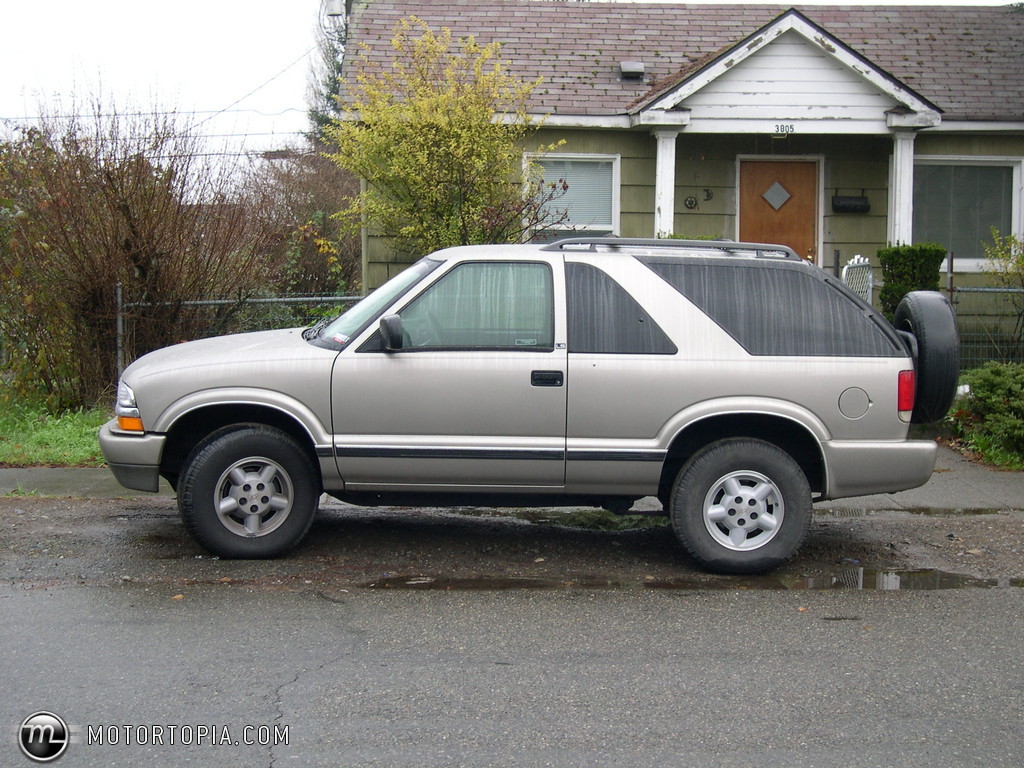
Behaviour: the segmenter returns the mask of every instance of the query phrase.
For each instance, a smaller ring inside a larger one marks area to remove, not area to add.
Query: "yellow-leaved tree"
[[[533,233],[559,225],[567,216],[557,208],[557,200],[568,188],[563,180],[542,179],[539,166],[525,158],[552,150],[556,145],[526,148],[539,125],[527,113],[528,98],[540,81],[524,82],[514,77],[500,59],[500,44],[479,45],[472,37],[455,41],[447,27],[436,33],[414,16],[399,21],[391,44],[394,54],[388,62],[372,59],[365,49],[355,60],[355,72],[349,76],[344,116],[323,132],[334,161],[363,180],[362,190],[339,215],[353,227],[366,226],[393,241],[398,252],[418,256],[443,247],[470,244],[518,242]]]

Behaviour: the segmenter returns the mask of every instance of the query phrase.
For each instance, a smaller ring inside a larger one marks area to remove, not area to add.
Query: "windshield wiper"
[[[302,332],[303,339],[308,341],[318,337],[320,333],[333,318],[324,317],[315,324]]]

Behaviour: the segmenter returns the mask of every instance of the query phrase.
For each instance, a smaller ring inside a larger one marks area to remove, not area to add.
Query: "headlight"
[[[118,386],[115,409],[119,428],[124,431],[143,432],[144,429],[134,393],[132,389],[122,381]]]

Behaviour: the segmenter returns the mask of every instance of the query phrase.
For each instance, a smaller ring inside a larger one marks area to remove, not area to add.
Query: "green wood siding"
[[[1019,157],[1024,157],[1024,135],[980,135],[938,134],[921,133],[915,140],[915,157],[940,156]]]
[[[540,131],[539,136],[542,142],[549,143],[564,140],[554,153],[579,154],[610,154],[620,156],[620,234],[626,237],[650,237],[653,233],[654,182],[655,166],[655,140],[649,133],[632,131],[561,130],[551,128]]]
[[[684,130],[677,140],[674,233],[691,237],[737,237],[737,157],[822,158],[823,162],[821,237],[823,248],[820,264],[832,269],[838,250],[840,265],[859,253],[875,260],[877,250],[886,244],[889,164],[894,145],[890,136],[855,136],[791,135],[781,140],[765,135],[728,135],[686,134]],[[654,137],[646,130],[570,130],[542,128],[526,149],[563,140],[555,153],[578,154],[611,154],[620,156],[620,233],[627,237],[649,237],[653,235],[656,150]],[[915,141],[915,155],[920,158],[937,156],[1024,157],[1024,136],[950,135],[921,133]],[[381,238],[369,235],[364,253],[364,278],[367,289],[374,287],[419,257],[397,257]],[[834,213],[830,207],[833,194],[859,195],[863,192],[871,204],[867,214]],[[692,208],[686,207],[687,197],[696,202]]]

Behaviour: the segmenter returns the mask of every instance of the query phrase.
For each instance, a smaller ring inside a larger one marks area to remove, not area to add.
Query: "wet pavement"
[[[989,468],[940,445],[936,469],[931,479],[922,487],[901,492],[834,500],[816,505],[816,509],[955,510],[973,510],[1024,509],[1024,472],[1003,471]],[[90,499],[144,497],[154,495],[122,488],[106,468],[0,468],[0,496],[12,493],[19,493]],[[660,505],[653,499],[638,501],[637,509],[652,509]],[[173,492],[162,479],[160,495],[172,496]]]
[[[1020,712],[1024,589],[877,593],[865,592],[549,590],[399,592],[361,589],[344,595],[208,584],[185,587],[127,582],[109,587],[1,588],[0,724],[8,734],[0,745],[0,765],[32,765],[18,753],[13,731],[28,714],[45,709],[66,719],[73,736],[60,768],[344,766],[348,768],[603,768],[843,766],[847,768],[1018,768],[1024,733]]]
[[[416,591],[553,590],[789,590],[926,591],[954,589],[1020,587],[1024,578],[1024,473],[994,471],[942,447],[936,472],[927,486],[900,493],[817,504],[808,538],[794,559],[771,574],[755,577],[716,576],[702,571],[684,555],[655,499],[642,499],[633,509],[644,513],[626,531],[608,528],[622,519],[585,509],[389,508],[356,507],[325,497],[308,538],[288,557],[275,561],[221,561],[206,554],[185,532],[169,489],[155,495],[121,489],[106,469],[54,469],[0,470],[0,514],[7,516],[7,577],[24,584],[49,584],[71,579],[87,584],[116,584],[120,580],[157,585],[231,584],[251,589],[280,588],[336,594],[355,589]]]
[[[727,577],[703,573],[686,558],[667,525],[620,531],[571,527],[565,510],[531,510],[521,518],[490,509],[368,509],[327,501],[302,547],[275,561],[229,561],[208,556],[186,535],[170,493],[138,494],[118,487],[106,470],[0,470],[0,649],[1,766],[31,765],[16,748],[17,725],[34,711],[48,710],[65,718],[73,734],[62,766],[313,766],[450,768],[460,766],[631,766],[698,765],[710,768],[819,766],[992,767],[1021,765],[1024,610],[1024,474],[986,469],[944,449],[930,485],[915,491],[818,505],[807,541],[793,562],[765,577]]]
[[[824,576],[800,576],[772,575],[733,577],[718,581],[689,577],[665,578],[646,577],[638,583],[625,583],[607,579],[594,578],[571,581],[553,579],[476,577],[464,578],[416,576],[388,576],[359,586],[373,589],[423,590],[594,589],[612,589],[633,588],[679,590],[830,590],[927,591],[972,588],[1024,587],[1024,578],[979,578],[933,569],[903,570],[882,570],[857,567],[841,569]]]

